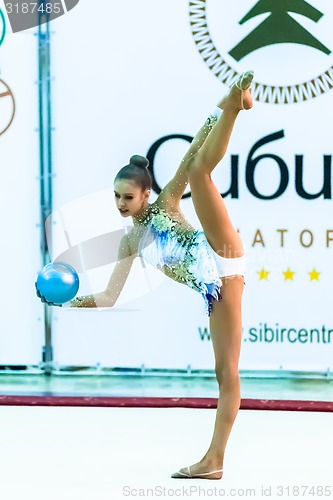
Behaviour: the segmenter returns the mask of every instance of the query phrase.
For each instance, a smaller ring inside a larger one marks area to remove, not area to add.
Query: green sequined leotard
[[[151,264],[162,270],[169,277],[192,288],[200,293],[205,301],[207,313],[210,314],[213,301],[220,298],[221,281],[219,277],[215,261],[210,247],[203,232],[197,230],[184,228],[175,218],[162,208],[154,205],[143,223],[146,229],[139,243],[138,254]]]

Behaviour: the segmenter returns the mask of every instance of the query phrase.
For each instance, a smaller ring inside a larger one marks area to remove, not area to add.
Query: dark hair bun
[[[136,167],[147,168],[149,165],[149,161],[146,157],[138,155],[133,155],[130,159],[130,164],[133,165],[138,166]]]

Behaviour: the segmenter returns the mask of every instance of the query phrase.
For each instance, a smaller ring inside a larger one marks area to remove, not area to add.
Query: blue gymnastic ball
[[[73,267],[66,263],[56,262],[47,264],[38,274],[36,282],[36,287],[39,291],[42,297],[44,297],[48,303],[49,302],[56,304],[63,304],[73,299],[77,293],[79,288],[79,278],[77,273]]]

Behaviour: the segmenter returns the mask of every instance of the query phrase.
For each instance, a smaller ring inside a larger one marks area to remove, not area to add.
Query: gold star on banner
[[[319,276],[321,273],[315,270],[315,268],[313,268],[313,269],[310,273],[309,271],[308,273],[310,277],[310,281],[319,281]]]
[[[259,276],[259,280],[268,280],[268,275],[271,273],[267,271],[263,268],[262,269],[262,270],[258,272],[257,272]]]
[[[287,280],[291,280],[293,281],[294,276],[295,272],[291,271],[289,267],[288,268],[285,272],[281,273],[284,274],[284,279]]]

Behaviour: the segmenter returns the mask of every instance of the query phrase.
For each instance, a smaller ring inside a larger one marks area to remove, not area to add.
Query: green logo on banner
[[[304,0],[260,0],[239,22],[241,25],[251,19],[259,15],[270,13],[268,17],[228,53],[238,62],[244,57],[254,51],[266,46],[282,43],[294,43],[309,46],[321,51],[328,55],[332,52],[318,40],[291,16],[290,12],[304,16],[317,23],[322,18],[323,14]]]
[[[5,37],[6,31],[6,22],[5,17],[1,9],[0,10],[0,47]]]
[[[227,2],[227,0],[189,0],[189,14],[192,36],[199,54],[210,71],[223,83],[229,86],[235,82],[241,72],[249,68],[254,68],[256,76],[252,86],[252,96],[259,101],[272,104],[291,104],[315,98],[333,89],[333,31],[331,27],[333,18],[333,2],[323,2],[324,7],[319,11],[314,0],[267,0]],[[252,9],[242,4],[252,4]]]

